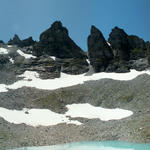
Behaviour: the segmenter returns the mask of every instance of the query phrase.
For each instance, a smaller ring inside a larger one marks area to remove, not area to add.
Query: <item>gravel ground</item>
[[[31,127],[24,124],[18,125],[11,124],[0,118],[0,149],[4,149],[17,147],[28,146],[33,146],[50,145],[57,144],[80,141],[94,141],[113,140],[117,140],[133,142],[150,142],[150,85],[150,77],[147,75],[142,75],[131,81],[116,81],[108,79],[103,79],[103,80],[87,82],[84,84],[66,88],[62,88],[57,90],[52,91],[40,90],[33,88],[29,88],[25,87],[20,89],[15,90],[11,90],[6,93],[0,93],[0,107],[3,107],[11,109],[21,109],[25,107],[32,108],[48,108],[56,112],[62,113],[66,111],[65,104],[80,103],[89,103],[96,106],[100,106],[110,108],[120,107],[120,108],[132,110],[135,114],[132,116],[121,120],[115,121],[109,121],[105,122],[97,119],[88,120],[90,119],[77,118],[84,123],[80,126],[61,124],[55,126],[43,127],[44,126],[36,127]]]

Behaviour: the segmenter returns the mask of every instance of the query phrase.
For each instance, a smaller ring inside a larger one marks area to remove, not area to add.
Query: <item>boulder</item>
[[[99,30],[94,26],[91,27],[91,32],[88,38],[88,54],[90,62],[90,63],[93,67],[95,72],[98,72],[105,71],[110,62],[113,58],[113,53],[110,47],[107,43],[103,35],[100,30]]]

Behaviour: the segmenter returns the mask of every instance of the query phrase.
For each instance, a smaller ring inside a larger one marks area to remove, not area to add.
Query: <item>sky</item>
[[[107,41],[110,31],[116,26],[124,29],[127,34],[132,35],[130,34],[137,35],[142,38],[146,41],[150,41],[150,0],[0,0],[0,20],[0,40],[7,42],[15,33],[19,35],[20,39],[24,39],[32,36],[34,40],[39,40],[39,37],[42,32],[51,26],[54,21],[58,20],[62,21],[63,25],[69,30],[69,35],[83,50],[87,51],[87,38],[90,33],[91,24],[95,26],[100,29]]]

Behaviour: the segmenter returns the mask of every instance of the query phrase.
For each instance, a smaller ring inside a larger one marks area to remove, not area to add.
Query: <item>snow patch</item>
[[[103,121],[116,120],[122,119],[130,116],[133,115],[133,112],[128,110],[118,109],[120,108],[112,109],[108,109],[100,107],[95,107],[87,103],[85,104],[77,104],[67,105],[68,111],[66,114],[67,116],[71,116],[72,118],[79,117],[91,119],[95,119],[97,118]]]
[[[9,58],[9,61],[13,64],[14,64],[14,60],[11,58]]]
[[[0,93],[4,92],[8,92],[7,86],[4,84],[0,84]]]
[[[26,54],[22,51],[18,49],[17,51],[19,55],[20,55],[26,58],[26,59],[35,58],[37,57],[30,54]]]
[[[9,50],[5,48],[2,48],[1,46],[0,50],[0,54],[8,54],[9,52]]]
[[[90,62],[89,59],[86,59],[87,62],[90,66]]]
[[[7,45],[8,48],[12,47],[12,45]]]
[[[75,104],[67,105],[68,111],[64,114],[59,114],[47,109],[28,109],[26,108],[22,110],[11,110],[4,108],[0,107],[0,117],[11,123],[17,124],[21,124],[24,123],[31,126],[47,126],[56,125],[62,123],[80,125],[82,125],[82,123],[76,120],[70,120],[70,116],[71,118],[75,117],[79,117],[91,119],[97,118],[102,120],[104,121],[113,120],[117,120],[125,118],[130,116],[134,113],[132,112],[127,110],[119,109],[107,109],[99,107],[95,107],[87,103],[88,104]]]
[[[10,110],[5,108],[1,108],[0,106],[0,116],[6,120],[7,121],[11,123],[17,124],[21,124],[24,123],[31,126],[47,126],[56,125],[62,123],[73,124],[80,125],[81,123],[77,121],[72,121],[68,119],[65,115],[56,113],[51,111],[52,110],[44,109],[31,109],[27,111],[29,113],[26,113],[26,109],[20,110]]]
[[[53,58],[51,59],[56,60],[56,57],[54,56],[50,56],[50,58]]]
[[[80,84],[84,84],[87,81],[91,81],[103,79],[107,78],[109,79],[125,81],[131,80],[142,74],[146,74],[150,75],[150,71],[149,70],[145,71],[140,71],[132,70],[128,73],[104,73],[104,72],[92,74],[91,76],[85,76],[85,74],[77,75],[70,75],[63,73],[61,73],[61,78],[49,79],[44,80],[39,78],[39,74],[37,72],[31,71],[27,71],[23,74],[19,76],[22,77],[24,77],[24,79],[18,81],[10,85],[5,85],[6,88],[11,89],[16,89],[24,87],[24,86],[29,87],[34,87],[39,89],[48,90],[53,90],[66,87],[72,86]],[[0,91],[1,93],[1,88]]]
[[[106,43],[110,46],[112,45],[108,42]]]

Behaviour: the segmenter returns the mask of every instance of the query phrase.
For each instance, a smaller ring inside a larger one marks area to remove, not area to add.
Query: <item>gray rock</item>
[[[101,32],[94,26],[92,26],[91,29],[91,33],[88,38],[88,54],[90,62],[90,63],[93,67],[95,72],[105,71],[111,59],[112,61],[113,57],[113,53],[111,49],[104,38]]]

